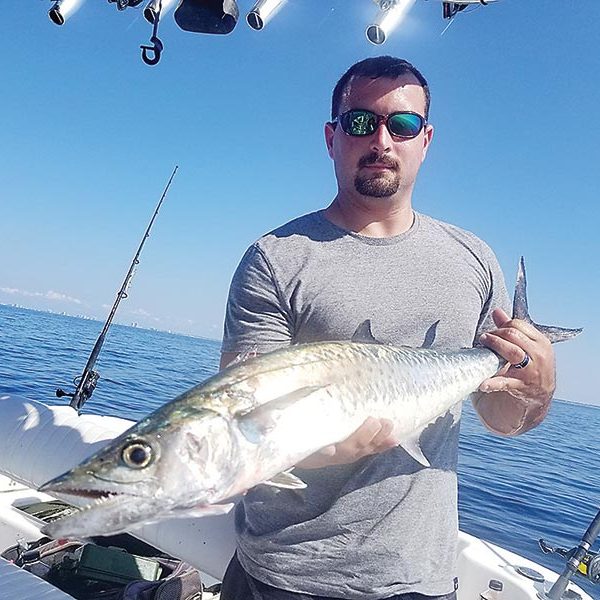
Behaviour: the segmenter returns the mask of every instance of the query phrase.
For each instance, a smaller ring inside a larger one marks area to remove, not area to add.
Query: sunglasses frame
[[[377,132],[381,124],[384,123],[389,133],[393,138],[406,139],[414,139],[424,130],[427,124],[427,120],[421,114],[411,111],[398,111],[385,115],[380,115],[368,109],[354,108],[338,115],[335,119],[330,122],[332,126],[336,127],[339,123],[343,133],[351,137],[367,137]],[[354,134],[345,130],[342,124],[341,119],[346,115],[353,112],[363,112],[374,116],[377,119],[375,128],[372,133],[358,134]],[[389,125],[389,119],[396,115],[412,115],[417,117],[420,119],[421,125],[416,134],[407,136],[400,135],[392,132]]]

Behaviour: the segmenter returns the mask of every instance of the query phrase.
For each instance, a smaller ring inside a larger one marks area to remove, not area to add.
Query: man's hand
[[[318,468],[328,466],[352,463],[365,456],[379,453],[396,446],[397,442],[393,436],[394,425],[392,421],[385,419],[379,419],[368,417],[359,428],[344,441],[324,448],[300,462],[297,466],[303,468]]]
[[[494,431],[507,435],[522,433],[538,425],[546,415],[555,389],[555,366],[554,353],[549,340],[531,324],[518,319],[511,319],[502,309],[497,309],[492,313],[497,329],[487,333],[481,337],[481,342],[507,360],[508,364],[495,376],[484,381],[478,389],[485,394],[476,395],[473,403],[484,423]],[[530,357],[529,363],[523,368],[516,368],[515,365],[524,360],[526,354]]]

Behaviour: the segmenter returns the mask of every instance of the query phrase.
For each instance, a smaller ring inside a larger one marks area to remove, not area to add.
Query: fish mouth
[[[108,500],[115,496],[122,496],[122,494],[112,492],[96,490],[76,489],[63,488],[59,491],[54,492],[61,495],[77,496],[76,497],[86,498],[98,501]],[[52,491],[51,489],[43,487],[39,491]]]
[[[44,525],[41,529],[42,533],[55,539],[62,538],[87,538],[97,535],[112,535],[129,529],[136,520],[129,515],[138,511],[140,507],[140,497],[135,495],[95,490],[75,489],[63,489],[59,492],[52,492],[52,495],[71,503],[74,497],[89,500],[86,504],[76,506],[77,511]]]
[[[83,498],[87,498],[98,501],[107,500],[113,497],[119,496],[130,497],[143,497],[143,494],[133,492],[130,486],[140,484],[144,481],[134,481],[122,482],[105,478],[95,473],[89,471],[84,474],[70,471],[48,481],[38,488],[40,492],[42,492],[57,496],[66,495]]]
[[[140,496],[127,493],[99,490],[95,490],[76,488],[64,488],[55,491],[48,489],[49,494],[66,501],[73,501],[73,497],[81,500],[75,505],[78,510],[76,514],[92,511],[99,508],[104,509],[120,506],[140,500]],[[46,493],[46,489],[39,488]],[[82,502],[86,500],[89,502]]]
[[[91,535],[112,533],[110,523],[119,522],[119,529],[124,530],[121,526],[128,519],[125,515],[135,512],[135,507],[146,503],[150,500],[139,493],[133,493],[129,490],[117,489],[112,489],[97,478],[88,473],[85,481],[79,482],[74,481],[65,474],[46,482],[38,490],[74,505],[78,510],[69,515],[45,525],[42,530],[47,535],[54,537],[87,537]],[[107,528],[89,525],[94,521],[107,523]]]

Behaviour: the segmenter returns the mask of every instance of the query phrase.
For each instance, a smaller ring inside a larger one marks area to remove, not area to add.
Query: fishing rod
[[[156,207],[128,271],[107,319],[101,332],[92,350],[82,374],[73,380],[76,390],[72,393],[66,392],[60,388],[56,390],[56,397],[71,397],[70,405],[79,412],[84,403],[90,398],[96,387],[99,376],[98,372],[94,371],[94,367],[105,340],[108,331],[121,300],[127,297],[127,290],[132,280],[135,268],[139,263],[139,258],[143,247],[159,211],[178,168],[176,165],[173,171]]]
[[[591,551],[594,542],[600,533],[600,509],[587,529],[578,546],[569,550],[550,546],[542,539],[538,540],[541,550],[545,553],[556,553],[566,559],[567,563],[565,568],[548,592],[543,594],[537,594],[541,600],[559,600],[563,599],[567,587],[572,577],[578,573],[596,584],[600,584],[600,554]]]

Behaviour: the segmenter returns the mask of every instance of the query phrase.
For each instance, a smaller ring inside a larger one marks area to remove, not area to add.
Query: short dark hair
[[[381,77],[385,78],[394,79],[405,74],[410,73],[416,78],[422,87],[425,95],[425,112],[424,116],[426,120],[428,119],[430,103],[430,93],[428,84],[426,80],[419,70],[406,60],[390,56],[380,56],[365,59],[351,66],[344,74],[337,83],[333,91],[332,99],[331,116],[333,120],[338,116],[343,97],[349,85],[354,78],[361,77],[376,79]]]

